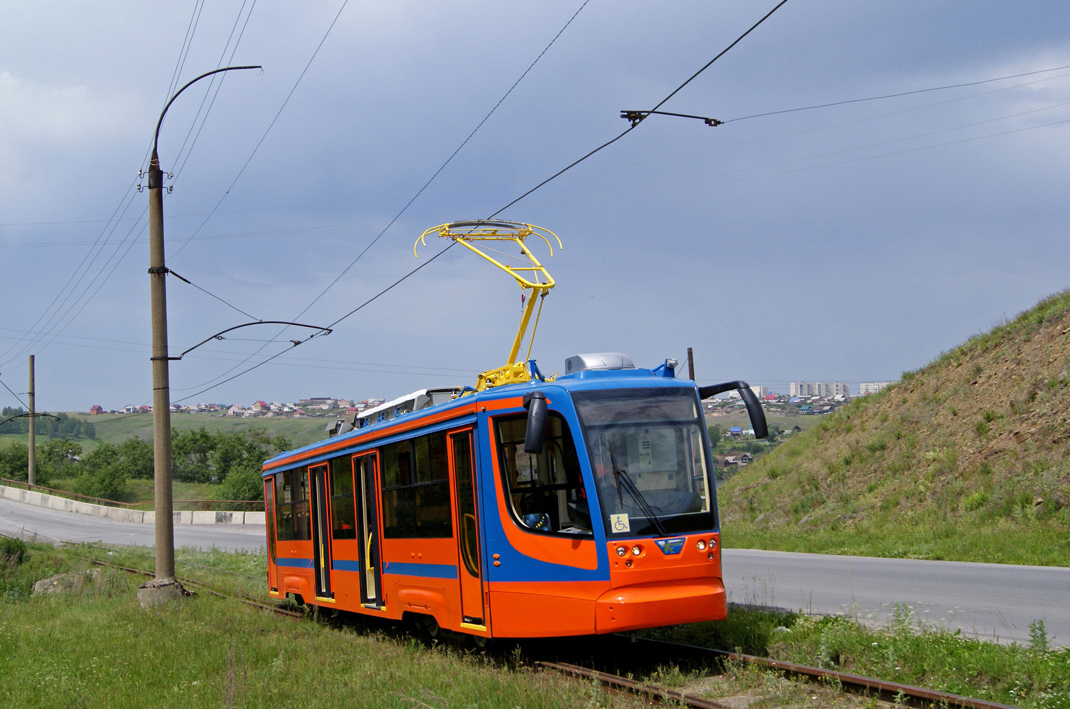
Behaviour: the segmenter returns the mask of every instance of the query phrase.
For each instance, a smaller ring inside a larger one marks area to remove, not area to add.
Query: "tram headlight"
[[[641,547],[637,545],[632,547],[632,555],[637,556],[641,555],[642,551],[642,547]]]
[[[706,542],[703,540],[699,540],[696,545],[698,550],[698,551],[702,551],[706,549]]]
[[[616,552],[619,557],[624,557],[627,553],[627,548],[623,546],[619,546],[616,548]]]

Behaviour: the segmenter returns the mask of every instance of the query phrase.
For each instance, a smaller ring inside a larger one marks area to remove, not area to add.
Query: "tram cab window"
[[[520,414],[496,418],[495,423],[501,473],[514,520],[524,529],[535,532],[591,536],[590,512],[574,441],[566,421],[559,414],[551,412],[548,420],[543,452],[537,455],[524,452],[526,414]]]
[[[716,528],[715,510],[712,504],[712,485],[705,431],[698,399],[694,389],[674,388],[640,388],[636,389],[586,391],[573,393],[597,486],[603,519],[608,536],[679,534]]]

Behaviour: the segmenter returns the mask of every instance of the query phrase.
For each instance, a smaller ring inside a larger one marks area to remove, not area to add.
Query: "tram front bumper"
[[[603,634],[645,628],[714,620],[724,620],[727,615],[726,591],[720,578],[704,578],[700,579],[666,581],[634,585],[615,588],[599,597],[596,602],[596,633]]]

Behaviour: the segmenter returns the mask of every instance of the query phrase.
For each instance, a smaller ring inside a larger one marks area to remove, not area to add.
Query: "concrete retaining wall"
[[[105,506],[82,502],[38,492],[19,489],[0,485],[0,498],[58,511],[104,517],[118,521],[155,524],[155,512]],[[240,511],[182,511],[173,513],[174,524],[244,524],[265,525],[265,514],[263,510],[246,512]]]

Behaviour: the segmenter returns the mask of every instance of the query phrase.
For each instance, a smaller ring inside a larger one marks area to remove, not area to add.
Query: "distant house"
[[[743,431],[741,427],[730,427],[728,436],[733,437],[742,437]]]
[[[245,409],[242,405],[235,404],[228,408],[226,415],[229,416],[241,416],[245,413]]]
[[[803,431],[799,425],[795,425],[791,430],[796,433]]]
[[[97,415],[105,413],[103,409],[100,405],[93,405],[89,410],[90,415]]]
[[[298,407],[298,408],[293,409],[292,417],[303,417],[307,416],[304,410]]]
[[[748,453],[744,452],[743,454],[739,456],[739,463],[741,467],[747,465],[753,461],[753,457]]]
[[[739,460],[737,456],[727,456],[723,462],[723,468],[727,470],[728,469],[739,466]]]
[[[268,409],[268,404],[263,401],[258,401],[253,404],[250,410],[255,413],[262,413]]]

